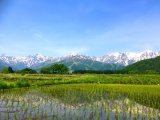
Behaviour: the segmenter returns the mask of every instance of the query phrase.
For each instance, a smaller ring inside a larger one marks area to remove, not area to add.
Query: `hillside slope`
[[[64,64],[70,68],[70,70],[113,70],[122,69],[123,67],[118,65],[112,64],[108,64],[100,62],[87,59],[82,59],[68,58],[70,59],[66,59],[56,63],[59,63]]]
[[[2,61],[0,59],[0,72],[4,67],[8,66],[10,65],[8,65]]]
[[[156,72],[160,73],[160,56],[158,56],[158,57],[145,60],[140,61],[130,65],[126,67],[125,66],[125,70],[130,72],[137,73],[156,73]]]

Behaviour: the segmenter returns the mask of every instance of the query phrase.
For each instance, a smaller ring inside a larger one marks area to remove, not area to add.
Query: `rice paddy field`
[[[97,75],[93,74],[77,75],[31,75],[9,74],[0,74],[0,120],[160,120],[160,85],[159,87],[160,79],[160,75]],[[25,80],[25,82],[20,86],[20,82]]]

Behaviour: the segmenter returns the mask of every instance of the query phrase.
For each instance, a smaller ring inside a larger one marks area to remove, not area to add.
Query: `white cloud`
[[[34,33],[33,36],[34,38],[40,41],[44,42],[48,42],[50,41],[46,39],[42,34],[38,33]]]

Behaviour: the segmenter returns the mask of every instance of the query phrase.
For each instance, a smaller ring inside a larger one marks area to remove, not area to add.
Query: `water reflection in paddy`
[[[117,93],[107,92],[102,89],[102,91],[86,90],[70,88],[68,89],[56,89],[52,86],[53,87],[30,88],[10,90],[1,93],[0,100],[0,116],[1,120],[19,120],[34,119],[47,120],[45,119],[51,120],[56,119],[60,120],[62,119],[69,120],[74,119],[85,120],[87,119],[92,120],[119,120],[150,119],[158,120],[160,116],[160,112],[159,108],[150,107],[149,105],[140,103],[126,95]]]

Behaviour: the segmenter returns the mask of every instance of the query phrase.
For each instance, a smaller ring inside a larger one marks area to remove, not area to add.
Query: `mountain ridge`
[[[78,54],[72,54],[60,57],[51,57],[45,56],[41,54],[38,54],[26,56],[13,56],[1,55],[0,58],[0,65],[3,66],[10,66],[14,68],[15,69],[22,69],[28,67],[28,68],[32,68],[36,69],[40,67],[44,67],[46,65],[63,61],[67,59],[71,59],[73,58],[81,60],[86,60],[95,61],[108,64],[113,64],[122,66],[126,66],[134,63],[139,61],[151,58],[156,58],[154,57],[160,56],[160,52],[157,52],[149,50],[144,50],[146,51],[138,52],[127,52],[121,53],[123,52],[118,52],[107,54],[101,57],[97,57],[84,55]]]

